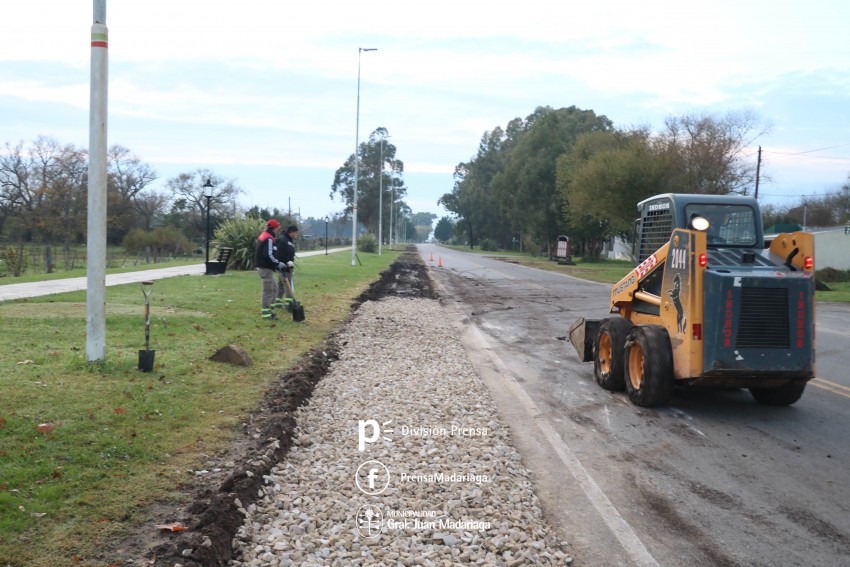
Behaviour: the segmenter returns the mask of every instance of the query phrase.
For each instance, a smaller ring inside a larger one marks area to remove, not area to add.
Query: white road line
[[[467,330],[474,334],[474,338],[482,348],[487,350],[490,356],[490,360],[505,379],[505,383],[517,402],[523,406],[529,415],[533,417],[535,424],[560,460],[572,475],[614,536],[620,543],[635,565],[644,566],[658,566],[659,564],[647,549],[628,523],[620,514],[571,449],[563,441],[555,429],[545,420],[539,418],[542,414],[533,401],[514,378],[513,374],[477,326],[471,324]]]

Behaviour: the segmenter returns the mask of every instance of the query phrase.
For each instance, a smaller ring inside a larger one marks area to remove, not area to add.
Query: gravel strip
[[[283,462],[274,467],[256,501],[244,511],[246,521],[235,537],[233,566],[352,565],[570,565],[572,561],[546,525],[527,470],[511,445],[507,427],[498,420],[494,403],[474,371],[440,304],[435,300],[391,298],[364,303],[339,337],[340,357],[315,390],[308,405],[298,409],[294,445]]]

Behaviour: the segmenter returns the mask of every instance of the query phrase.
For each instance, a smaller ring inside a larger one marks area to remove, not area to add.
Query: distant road
[[[83,290],[87,288],[87,277],[82,277],[6,285],[0,286],[0,301],[6,301]],[[201,263],[174,267],[143,270],[118,274],[111,274],[106,276],[106,285],[111,286],[185,275],[205,275],[205,265]],[[297,258],[325,254],[325,249],[306,252],[298,252]],[[328,254],[352,249],[349,247],[328,249]]]

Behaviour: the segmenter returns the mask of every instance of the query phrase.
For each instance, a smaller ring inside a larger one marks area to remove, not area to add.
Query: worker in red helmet
[[[256,245],[255,258],[255,265],[262,283],[261,306],[261,316],[263,320],[277,319],[272,309],[272,305],[275,301],[277,296],[277,288],[276,273],[284,269],[287,264],[280,262],[277,258],[275,240],[275,232],[281,225],[276,219],[270,219],[267,223],[266,229],[259,235]]]

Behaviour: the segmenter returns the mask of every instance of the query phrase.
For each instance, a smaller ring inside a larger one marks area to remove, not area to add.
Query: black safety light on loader
[[[287,286],[292,299],[291,306],[291,310],[293,321],[297,322],[301,322],[305,320],[304,307],[295,298],[294,293],[294,289],[291,278],[291,272],[285,275],[284,280]]]
[[[692,387],[747,388],[758,403],[776,406],[793,404],[801,397],[808,381],[815,377],[814,237],[806,232],[782,233],[766,243],[758,203],[754,198],[723,195],[663,194],[639,202],[635,238],[635,255],[639,264],[610,290],[610,318],[598,320],[579,319],[570,328],[570,339],[582,361],[593,361],[595,380],[606,390],[626,390],[631,401],[641,407],[667,404],[675,384]]]
[[[152,292],[153,281],[141,281],[143,295],[145,298],[145,350],[139,350],[139,354],[138,369],[143,372],[152,372],[154,365],[155,351],[150,349],[150,300]]]

